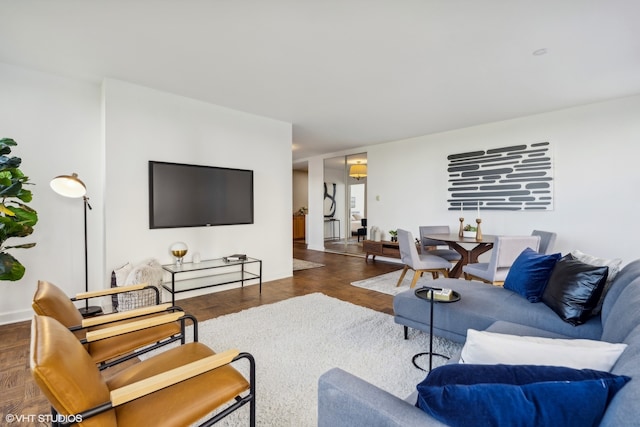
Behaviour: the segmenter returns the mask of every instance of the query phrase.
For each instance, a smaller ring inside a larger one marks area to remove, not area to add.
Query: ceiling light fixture
[[[545,48],[541,48],[534,51],[533,50],[533,55],[536,56],[541,56],[546,54],[547,53],[547,49]]]
[[[366,164],[362,164],[358,160],[357,164],[351,165],[350,168],[349,172],[349,176],[356,179],[356,180],[360,180],[362,178],[367,176],[367,166]]]

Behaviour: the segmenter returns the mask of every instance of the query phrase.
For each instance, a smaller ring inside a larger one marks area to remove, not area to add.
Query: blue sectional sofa
[[[543,303],[531,303],[509,290],[498,287],[456,279],[439,279],[438,286],[452,288],[463,296],[459,302],[448,304],[437,304],[434,310],[434,334],[459,342],[464,342],[467,329],[485,330],[499,333],[556,338],[578,338],[595,339],[613,343],[624,343],[628,345],[611,370],[613,374],[630,376],[631,380],[613,398],[600,424],[607,427],[630,426],[640,426],[640,327],[640,259],[625,266],[616,276],[604,299],[600,315],[593,317],[582,325],[574,326],[564,321]],[[392,395],[373,385],[338,368],[334,368],[322,375],[319,380],[318,401],[318,423],[319,427],[355,426],[445,426],[415,406],[415,394],[405,399]],[[415,297],[413,289],[397,295],[394,299],[395,321],[406,328],[429,331],[429,304]]]

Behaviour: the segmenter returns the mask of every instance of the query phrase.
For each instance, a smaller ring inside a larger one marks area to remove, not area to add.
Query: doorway
[[[367,230],[366,226],[367,198],[367,153],[356,154],[325,159],[324,164],[324,246],[326,251],[356,255],[364,255],[362,248],[362,241],[366,238]]]

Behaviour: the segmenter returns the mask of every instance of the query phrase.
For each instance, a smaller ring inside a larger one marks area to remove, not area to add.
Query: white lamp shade
[[[65,197],[78,198],[86,195],[86,185],[79,179],[77,174],[73,173],[72,175],[64,175],[58,176],[51,180],[50,185],[55,192]]]

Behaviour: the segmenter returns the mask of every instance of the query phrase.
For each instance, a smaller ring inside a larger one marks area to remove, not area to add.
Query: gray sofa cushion
[[[572,338],[599,339],[602,334],[602,329],[599,317],[595,317],[580,326],[573,326],[564,321],[543,303],[531,303],[512,291],[488,284],[458,279],[439,279],[433,282],[433,286],[453,289],[461,295],[461,300],[453,303],[436,303],[434,310],[434,335],[441,336],[461,343],[465,341],[467,329],[485,330],[495,322],[499,320],[532,326]],[[428,301],[415,297],[413,288],[395,296],[393,301],[396,323],[426,331],[430,321],[430,305]]]
[[[319,380],[318,389],[318,427],[355,426],[400,427],[410,426],[445,427],[445,425],[426,414],[415,406],[415,400],[411,403],[401,399],[369,383],[338,368],[333,368],[322,375]]]
[[[608,321],[608,317],[622,292],[629,284],[640,276],[640,258],[628,264],[617,274],[615,279],[604,298],[601,315],[602,317],[602,323],[606,325]]]
[[[607,320],[603,325],[603,331],[601,339],[610,342],[622,342],[633,329],[640,324],[640,277],[622,288],[616,301],[611,310],[606,310]],[[617,287],[617,281],[612,285]],[[605,313],[603,306],[603,316]]]
[[[640,325],[637,325],[624,341],[628,346],[622,354],[610,372],[617,375],[626,375],[632,378],[618,393],[611,402],[600,425],[602,427],[613,427],[639,425],[639,421],[640,412],[638,404],[640,400]]]
[[[547,338],[554,338],[565,339],[570,338],[564,335],[544,330],[538,328],[505,321],[497,321],[485,330],[488,332],[498,333],[523,336],[533,336]]]

